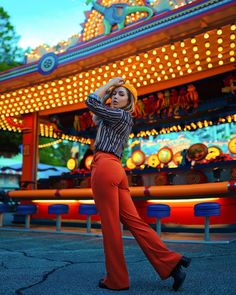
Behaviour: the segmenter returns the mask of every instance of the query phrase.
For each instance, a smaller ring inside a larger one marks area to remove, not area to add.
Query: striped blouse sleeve
[[[95,115],[104,120],[111,123],[116,123],[122,118],[123,114],[124,111],[120,109],[115,109],[108,107],[102,103],[98,96],[95,94],[90,94],[85,102],[90,111],[92,111]]]

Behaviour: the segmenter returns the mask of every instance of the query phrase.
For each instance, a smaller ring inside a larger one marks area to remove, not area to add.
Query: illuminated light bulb
[[[202,69],[201,65],[200,67],[199,65],[197,68],[198,71],[201,71]]]
[[[136,65],[134,63],[132,66],[132,69],[136,69]]]
[[[225,64],[224,63],[223,60],[219,60],[218,64],[221,65]]]
[[[170,57],[166,54],[164,57],[165,60],[168,60],[169,58]]]
[[[152,64],[152,60],[148,60],[148,63],[149,65]]]
[[[194,54],[194,58],[197,59],[199,58],[199,54]]]
[[[230,62],[235,62],[235,57],[230,57]]]
[[[234,24],[233,25],[232,24],[230,28],[232,31],[236,30],[236,25]]]
[[[164,75],[165,74],[165,70],[162,70],[161,73],[162,74]]]
[[[124,65],[124,61],[120,61],[120,65],[123,66]]]
[[[235,54],[235,53],[232,49],[229,53],[230,56],[234,56]]]
[[[179,73],[182,77],[183,73],[181,70]]]
[[[172,73],[173,73],[173,69],[171,68],[169,68],[169,72]]]
[[[205,45],[206,48],[209,48],[210,46],[210,42],[206,42]]]
[[[158,77],[157,80],[160,81],[161,81],[161,77]]]
[[[179,64],[180,62],[177,58],[175,61],[176,64]]]
[[[110,68],[108,65],[104,67],[106,68],[105,69],[108,71]]]
[[[198,47],[196,46],[195,47],[194,45],[193,50],[195,53],[198,49]]]
[[[98,71],[100,73],[104,72],[103,71],[102,68],[99,68]]]
[[[160,58],[158,56],[156,59],[157,64],[158,63],[160,62]]]
[[[157,77],[158,75],[158,73],[156,72],[154,72],[154,77]]]
[[[164,47],[163,46],[161,50],[163,53],[166,52],[166,48]]]
[[[177,74],[173,73],[171,74],[172,78],[175,78],[177,76],[175,75]]]
[[[159,69],[163,69],[163,65],[161,63],[159,66]]]
[[[218,51],[221,52],[223,51],[223,47],[219,46],[221,47],[218,47]]]
[[[235,43],[230,43],[230,48],[235,48]]]
[[[206,60],[208,62],[212,61],[211,60],[211,57],[207,57]]]
[[[209,38],[209,34],[207,33],[205,33],[204,36],[205,39],[208,39]]]
[[[207,50],[206,53],[206,55],[211,55],[211,51],[209,50]]]
[[[220,59],[224,56],[220,53],[218,55],[219,60]]]
[[[142,86],[141,85],[138,81],[137,86],[138,87]]]
[[[137,56],[135,57],[136,61],[140,61],[140,56]]]
[[[139,67],[140,65],[140,67],[144,67],[144,63],[140,63]]]
[[[168,76],[166,74],[164,77],[165,80],[168,80]]]
[[[217,42],[218,44],[222,44],[223,43],[223,39],[222,38],[218,38]]]
[[[192,73],[192,69],[188,68],[187,72],[190,73]]]
[[[230,40],[235,40],[235,34],[231,34],[230,36]]]
[[[183,47],[181,48],[185,47],[185,43],[183,41],[180,43],[180,47]]]
[[[196,39],[194,38],[192,38],[191,41],[192,44],[195,44],[196,43]]]
[[[184,61],[187,62],[188,62],[188,57],[184,57]]]
[[[177,70],[180,71],[181,70],[181,66],[177,66]]]
[[[187,62],[185,65],[186,68],[189,68],[190,66]]]
[[[144,56],[144,58],[148,58],[149,57],[148,53],[145,53]]]
[[[213,66],[210,62],[208,65],[208,68],[212,68]]]
[[[171,61],[167,62],[167,66],[170,67],[171,66],[171,62],[169,62]]]
[[[156,49],[155,51],[154,49],[152,52],[153,55],[156,55],[157,53]]]
[[[177,58],[176,57],[178,56],[176,52],[174,52],[173,55],[173,57]]]
[[[187,52],[184,48],[182,51],[182,54],[186,54]]]
[[[173,44],[170,46],[171,50],[175,50],[175,45]]]

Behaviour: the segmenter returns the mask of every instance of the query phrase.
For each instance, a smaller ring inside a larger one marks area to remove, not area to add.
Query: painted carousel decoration
[[[145,160],[145,156],[144,152],[140,150],[137,150],[133,152],[131,156],[131,158],[133,162],[136,166],[140,166],[144,164]]]

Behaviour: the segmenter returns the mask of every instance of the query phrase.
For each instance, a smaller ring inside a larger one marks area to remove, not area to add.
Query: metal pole
[[[61,215],[59,214],[57,214],[56,219],[56,231],[61,231]]]
[[[28,229],[30,228],[30,216],[31,218],[30,214],[26,214],[28,215],[25,215],[25,228]]]
[[[210,223],[209,216],[205,216],[205,241],[209,241],[210,240],[209,231],[209,225]]]
[[[156,223],[156,230],[159,236],[161,235],[161,218],[157,218]]]
[[[87,215],[87,233],[90,233],[91,231],[91,215]]]
[[[3,213],[0,213],[0,227],[4,226],[3,225]]]

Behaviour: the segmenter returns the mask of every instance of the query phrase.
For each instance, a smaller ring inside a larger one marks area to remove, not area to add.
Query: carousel
[[[120,76],[137,88],[138,100],[134,115],[134,126],[122,158],[122,163],[126,170],[132,197],[141,216],[148,222],[153,222],[153,218],[147,217],[146,210],[149,204],[168,204],[171,208],[171,215],[163,220],[166,227],[200,225],[204,220],[193,215],[193,207],[198,203],[215,201],[221,205],[220,216],[213,217],[211,221],[217,228],[229,229],[236,225],[236,130],[236,72],[235,68],[236,4],[234,0],[197,0],[193,1],[177,0],[168,1],[144,0],[86,0],[86,18],[80,34],[76,34],[52,47],[42,44],[27,54],[25,65],[0,73],[0,130],[23,133],[23,161],[21,182],[25,184],[20,190],[9,191],[8,195],[24,204],[37,204],[38,210],[31,219],[44,221],[52,219],[47,210],[49,205],[54,203],[69,204],[70,211],[64,217],[65,222],[83,220],[77,209],[80,204],[93,202],[90,184],[90,164],[93,156],[92,145],[97,131],[91,114],[84,103],[88,95],[113,77]],[[39,144],[39,137],[47,137],[53,139],[52,144],[60,144],[63,140],[72,141],[79,146],[78,153],[72,154],[67,163],[69,172],[43,182],[37,179]],[[78,155],[84,146],[83,160],[78,161]],[[99,215],[93,218],[99,223]]]

